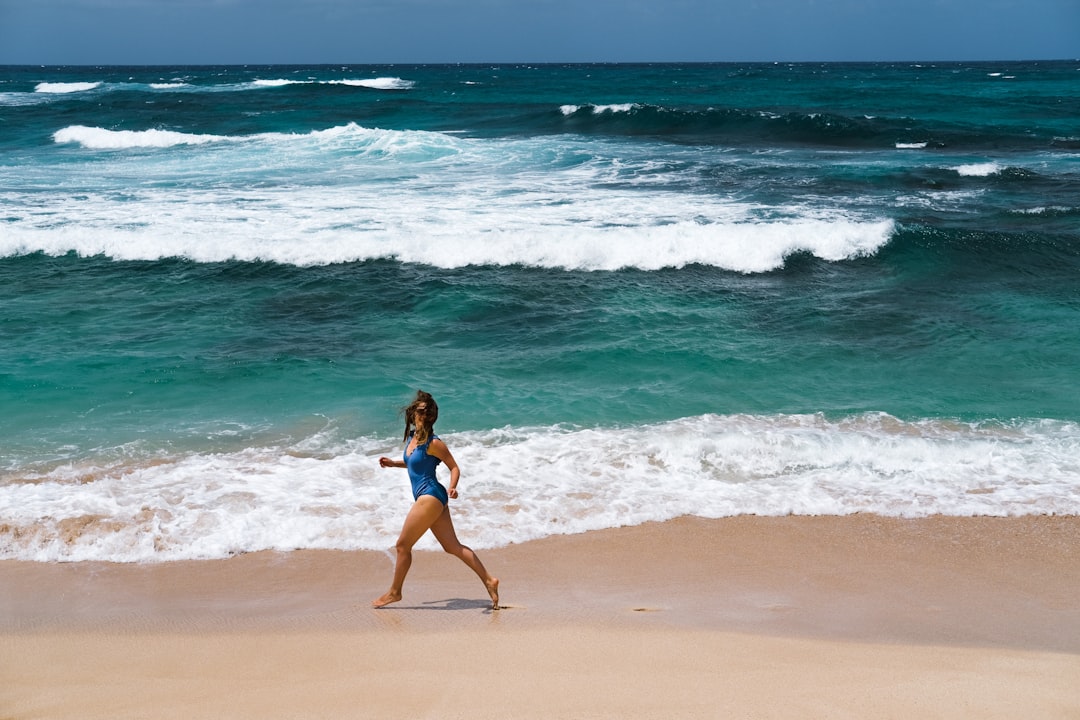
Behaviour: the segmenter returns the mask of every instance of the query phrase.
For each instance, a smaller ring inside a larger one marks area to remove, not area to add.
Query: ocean
[[[887,516],[1080,514],[1080,62],[1001,63],[111,67],[0,67],[0,560],[142,562],[221,557],[266,549],[388,549],[411,501],[405,472],[379,469],[378,456],[401,453],[402,408],[418,388],[433,393],[441,406],[437,430],[462,466],[461,498],[452,504],[459,536],[477,549],[684,516],[878,513]]]

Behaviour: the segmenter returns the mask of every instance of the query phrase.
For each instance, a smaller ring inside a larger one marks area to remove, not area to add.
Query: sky
[[[1002,60],[1080,58],[1080,0],[0,0],[0,64],[217,64],[555,62]]]

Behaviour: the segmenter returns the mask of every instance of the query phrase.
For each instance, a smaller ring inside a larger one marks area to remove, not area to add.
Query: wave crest
[[[140,131],[114,130],[83,126],[70,126],[54,133],[53,138],[55,142],[60,144],[75,143],[89,149],[165,148],[181,145],[197,145],[231,140],[228,136],[204,135],[154,129]]]
[[[176,196],[140,206],[141,222],[132,226],[129,208],[83,208],[79,220],[56,228],[52,215],[41,229],[11,228],[0,241],[0,255],[12,256],[38,252],[54,255],[106,256],[116,260],[155,260],[176,256],[199,262],[266,261],[301,267],[386,259],[445,268],[473,266],[522,266],[581,271],[656,270],[700,264],[743,273],[776,271],[792,254],[805,253],[833,262],[871,255],[889,242],[895,228],[893,221],[815,220],[810,219],[767,222],[680,222],[663,225],[599,226],[570,222],[570,218],[550,216],[524,205],[479,215],[474,212],[475,200],[465,196],[437,206],[430,198],[382,198],[386,205],[358,204],[348,208],[338,199],[297,191],[263,197],[254,204],[252,192],[242,194],[248,206],[240,212],[223,193],[178,204]],[[621,201],[613,198],[605,213],[615,213]],[[252,225],[263,229],[253,234]]]
[[[547,141],[482,142],[433,132],[371,129],[351,124],[302,134],[200,135],[159,130],[121,131],[73,125],[54,134],[57,143],[75,143],[91,150],[156,149],[226,143],[226,148],[215,148],[214,166],[231,169],[215,176],[215,187],[169,184],[167,192],[152,187],[115,197],[106,192],[86,194],[78,204],[61,195],[49,208],[27,206],[11,217],[0,240],[0,256],[31,253],[101,255],[124,261],[182,257],[201,262],[265,261],[304,266],[386,259],[443,267],[516,265],[586,271],[676,268],[697,264],[746,273],[767,272],[782,267],[789,256],[804,253],[832,262],[871,255],[889,242],[895,230],[894,221],[812,206],[764,207],[704,193],[652,191],[651,160],[641,161],[639,171],[620,165],[625,180],[612,184],[612,166],[601,157],[565,163],[562,157],[578,145],[555,148]],[[122,172],[137,172],[139,178],[174,177],[173,160],[146,153]],[[282,175],[304,179],[286,186],[265,182],[280,166]],[[333,184],[326,186],[327,165],[334,167]]]
[[[377,90],[405,90],[413,88],[416,82],[396,77],[379,77],[366,79],[316,80],[298,80],[282,79],[256,80],[251,83],[252,88],[273,88],[294,85],[336,85],[352,87],[358,87]]]
[[[95,89],[101,86],[102,82],[43,82],[36,85],[34,92],[50,94],[66,94],[78,92],[82,92]]]
[[[973,163],[958,166],[952,169],[962,177],[988,177],[999,173],[1003,171],[1003,167],[995,162],[986,162],[982,163]]]

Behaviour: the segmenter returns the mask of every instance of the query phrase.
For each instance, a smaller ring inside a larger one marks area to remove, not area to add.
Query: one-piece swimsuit
[[[436,498],[444,505],[448,504],[448,493],[445,487],[436,478],[436,467],[442,462],[439,458],[427,452],[431,442],[438,437],[433,435],[428,441],[417,446],[410,455],[408,451],[408,441],[405,448],[404,457],[412,488],[414,499],[418,499],[422,495],[430,495]],[[409,443],[413,439],[410,434]]]

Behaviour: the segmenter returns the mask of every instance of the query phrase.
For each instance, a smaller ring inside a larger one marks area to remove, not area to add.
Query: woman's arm
[[[404,461],[392,459],[384,456],[379,458],[379,463],[381,467],[386,468],[394,467],[395,468],[405,468],[407,467]]]
[[[460,476],[460,470],[456,461],[446,445],[441,439],[434,439],[429,446],[428,453],[436,457],[444,463],[450,471],[450,480],[448,488],[448,494],[450,498],[455,499],[458,497],[457,487]]]

